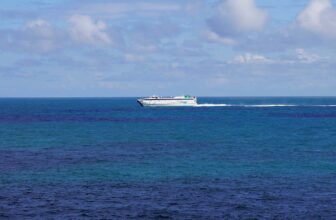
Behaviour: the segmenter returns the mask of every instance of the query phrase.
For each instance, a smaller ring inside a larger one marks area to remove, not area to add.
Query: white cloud
[[[294,54],[292,53],[286,56],[269,58],[259,54],[255,54],[247,53],[241,55],[237,55],[233,60],[228,62],[228,64],[298,64],[300,63],[305,64],[309,64],[324,61],[328,60],[327,59],[326,57],[320,57],[319,55],[312,53],[306,51],[305,49],[301,48],[297,48],[294,52]]]
[[[332,37],[332,38],[336,37],[336,10],[333,8],[331,0],[311,0],[305,9],[298,16],[297,20],[298,26],[307,31],[327,37]]]
[[[316,54],[306,52],[303,48],[299,48],[297,49],[296,50],[297,58],[300,62],[307,63],[312,63],[316,62],[320,60],[320,56],[319,56]]]
[[[73,42],[79,42],[97,45],[105,45],[113,42],[107,33],[107,25],[101,21],[94,22],[89,16],[75,15],[69,18],[69,27],[58,27],[46,20],[42,19],[31,20],[26,22],[21,28],[4,30],[0,30],[0,48],[12,51],[19,51],[43,53],[47,53],[58,50],[78,46]]]
[[[56,47],[55,42],[56,34],[54,29],[50,24],[50,23],[42,19],[36,19],[38,20],[34,20],[27,22],[22,33],[26,36],[20,40],[20,43],[23,47],[28,48],[42,52],[48,52],[52,50]]]
[[[267,21],[267,13],[261,9],[256,6],[255,0],[224,0],[218,7],[216,15],[212,18],[208,20],[208,24],[211,30],[212,31],[223,37],[232,37],[238,35],[242,33],[260,31],[263,29]]]
[[[36,28],[48,26],[49,28],[50,24],[48,22],[42,19],[37,19],[35,20],[34,20],[27,22],[26,27],[29,28]]]
[[[26,23],[25,28],[26,30],[36,34],[37,35],[44,37],[49,38],[53,37],[54,33],[53,32],[52,26],[46,21],[42,19],[36,19],[38,20],[33,20]]]
[[[153,15],[157,15],[158,13],[173,12],[179,11],[187,7],[179,4],[169,3],[155,3],[145,2],[137,1],[139,2],[134,2],[128,3],[130,2],[100,3],[95,3],[89,4],[79,7],[79,10],[73,11],[73,13],[82,13],[101,17],[112,18],[119,17],[128,13],[139,13],[148,16]]]
[[[258,63],[271,63],[272,61],[272,60],[267,58],[264,56],[257,54],[253,54],[247,53],[245,54],[236,56],[232,62],[229,63],[241,64]]]
[[[210,31],[206,31],[205,34],[207,39],[211,41],[221,43],[227,45],[233,45],[237,43],[235,39],[227,37],[222,37],[217,34],[217,33]]]
[[[110,44],[111,40],[109,36],[105,31],[106,31],[107,27],[106,23],[101,21],[96,21],[98,22],[93,21],[91,17],[82,15],[74,15],[70,17],[69,21],[71,25],[70,30],[71,37],[75,40],[80,42],[93,44],[97,45]]]

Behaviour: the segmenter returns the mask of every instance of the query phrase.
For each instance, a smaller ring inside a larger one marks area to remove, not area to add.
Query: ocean
[[[135,98],[0,98],[0,219],[211,219],[336,219],[336,98],[325,97],[229,98],[201,98],[197,107],[162,108],[143,108],[138,105]]]

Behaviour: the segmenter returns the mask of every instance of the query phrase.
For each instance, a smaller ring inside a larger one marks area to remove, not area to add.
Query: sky
[[[199,96],[335,96],[336,89],[336,0],[155,0],[0,0],[0,97],[110,97],[162,95],[180,95],[187,94]]]

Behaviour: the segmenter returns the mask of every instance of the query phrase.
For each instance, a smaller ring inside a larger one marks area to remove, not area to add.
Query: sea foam
[[[255,108],[262,108],[279,107],[336,107],[336,105],[304,105],[286,104],[214,104],[206,103],[204,104],[198,104],[195,106],[193,107],[236,107]]]

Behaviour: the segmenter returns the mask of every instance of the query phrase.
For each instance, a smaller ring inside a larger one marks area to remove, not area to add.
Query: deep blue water
[[[336,98],[200,98],[198,102],[206,104],[200,107],[180,108],[143,108],[137,105],[135,98],[82,98],[78,99],[0,99],[0,218],[32,219],[123,219],[127,218],[158,219],[162,218],[177,219],[336,219]]]

